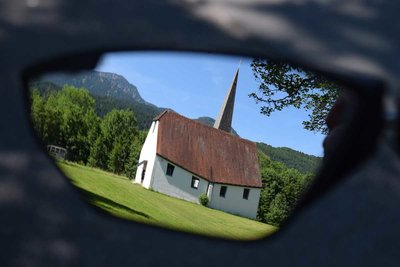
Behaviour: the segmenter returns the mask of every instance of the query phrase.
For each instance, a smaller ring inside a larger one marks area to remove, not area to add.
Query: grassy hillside
[[[200,205],[181,200],[142,188],[140,185],[132,184],[128,178],[112,174],[96,169],[74,164],[58,163],[58,165],[77,187],[81,189],[88,201],[115,216],[144,223],[176,230],[204,235],[239,240],[252,240],[264,237],[271,234],[278,229],[273,226],[219,211],[204,207]]]

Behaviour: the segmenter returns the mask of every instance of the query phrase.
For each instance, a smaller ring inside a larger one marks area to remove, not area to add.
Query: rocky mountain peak
[[[143,103],[147,103],[140,95],[136,87],[128,82],[123,76],[113,73],[104,72],[96,71],[84,71],[77,74],[58,74],[60,73],[47,75],[41,79],[61,86],[68,84],[79,88],[83,87],[88,89],[91,94],[99,96],[106,96],[111,97],[116,99],[129,100],[136,102]]]

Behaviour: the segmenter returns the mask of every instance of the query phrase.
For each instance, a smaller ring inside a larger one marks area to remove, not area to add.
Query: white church
[[[218,117],[213,127],[208,126],[180,115],[172,111],[165,111],[154,118],[141,152],[134,182],[140,184],[144,187],[178,198],[193,202],[199,203],[198,196],[205,192],[209,199],[208,207],[245,217],[256,218],[262,184],[260,175],[257,152],[255,143],[231,134],[231,126],[237,82],[239,70],[237,70]]]

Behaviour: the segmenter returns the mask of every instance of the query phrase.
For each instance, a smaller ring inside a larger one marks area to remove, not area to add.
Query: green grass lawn
[[[70,163],[58,163],[58,165],[71,181],[75,185],[82,191],[89,202],[118,217],[132,220],[144,223],[176,230],[205,235],[238,240],[252,240],[261,238],[271,234],[277,230],[276,227],[216,210],[201,206],[201,205],[181,200],[159,193],[145,189],[139,185],[133,183],[127,178],[102,171],[98,169],[92,168]]]

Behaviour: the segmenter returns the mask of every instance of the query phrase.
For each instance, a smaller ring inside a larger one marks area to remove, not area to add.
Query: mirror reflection
[[[264,237],[276,232],[289,215],[315,175],[323,155],[322,143],[327,132],[325,119],[337,96],[336,86],[323,78],[300,68],[267,60],[205,54],[166,52],[120,52],[104,54],[96,69],[77,73],[48,73],[30,82],[31,116],[34,127],[46,150],[56,161],[59,167],[90,203],[118,217],[185,232],[236,240],[252,240]]]

